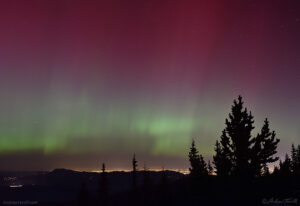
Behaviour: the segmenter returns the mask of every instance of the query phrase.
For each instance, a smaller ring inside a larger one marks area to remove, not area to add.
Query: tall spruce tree
[[[217,175],[220,176],[224,176],[225,173],[223,169],[222,164],[225,161],[222,161],[222,151],[221,146],[218,140],[217,140],[215,144],[215,148],[214,149],[216,153],[213,157],[213,162],[216,172]]]
[[[293,173],[296,169],[297,163],[297,151],[294,144],[292,144],[291,149],[291,155],[292,167]]]
[[[295,175],[299,176],[300,174],[300,147],[298,144],[297,149],[294,144],[292,144],[291,149],[291,168],[293,175]]]
[[[99,193],[100,191],[99,199],[100,197],[99,205],[103,205],[103,206],[108,204],[108,183],[106,169],[105,163],[103,163],[102,166],[101,170],[102,170],[100,179],[100,183],[99,188],[100,186]]]
[[[251,163],[253,175],[257,176],[261,175],[263,171],[263,167],[270,163],[276,162],[279,158],[280,157],[274,157],[274,156],[277,152],[277,146],[280,140],[275,138],[276,135],[274,130],[271,132],[269,128],[269,122],[267,118],[266,118],[263,126],[260,133],[253,140],[253,145],[251,153],[252,155],[251,159]]]
[[[106,167],[104,162],[102,165],[102,169],[101,169],[103,174],[105,174],[106,170]]]
[[[134,153],[132,161],[133,172],[136,172],[137,170],[137,166],[138,166],[135,153]]]
[[[189,170],[191,175],[194,176],[198,173],[200,166],[199,156],[198,151],[195,146],[195,142],[193,139],[189,154],[190,167]]]
[[[229,117],[225,122],[226,126],[222,133],[220,142],[216,141],[214,161],[217,175],[223,176],[230,175],[234,175],[243,177],[256,175],[257,176],[261,175],[263,167],[269,163],[277,161],[279,157],[272,157],[275,155],[279,139],[275,139],[275,132],[270,132],[268,119],[266,119],[260,133],[256,137],[252,137],[251,133],[255,127],[253,125],[254,121],[251,112],[248,112],[247,108],[244,108],[242,98],[240,95],[237,100],[234,100]]]
[[[189,154],[190,168],[189,167],[190,175],[193,177],[199,177],[207,174],[207,166],[203,158],[203,156],[198,154],[198,151],[196,147],[195,146],[195,142],[193,139]]]
[[[285,158],[283,162],[280,159],[279,168],[279,174],[282,176],[290,176],[292,173],[292,165],[291,160],[288,155],[287,153],[285,156]]]
[[[199,173],[200,171],[200,176],[203,176],[208,175],[208,170],[207,165],[202,155],[199,155],[200,163],[200,168]]]
[[[232,167],[233,165],[232,171],[234,175],[241,176],[249,176],[249,161],[251,157],[251,147],[252,141],[251,132],[254,128],[253,123],[254,123],[252,113],[247,111],[247,108],[244,108],[242,98],[240,95],[237,100],[234,100],[234,104],[231,109],[231,113],[229,115],[229,119],[226,119],[225,135],[229,137],[231,142],[230,147],[232,154]]]
[[[223,130],[222,133],[221,137],[221,141],[216,141],[215,147],[215,151],[216,153],[213,157],[213,162],[215,166],[217,176],[228,176],[231,174],[233,165],[232,156],[232,152],[230,146],[230,140],[228,136],[227,135],[225,130]]]
[[[298,165],[297,151],[294,144],[292,144],[291,149],[291,158],[292,170],[293,174],[296,174],[298,169],[299,163]]]
[[[132,183],[133,191],[137,190],[136,189],[136,176],[138,164],[137,163],[139,162],[137,162],[135,153],[134,153],[132,161],[132,181],[133,181]]]

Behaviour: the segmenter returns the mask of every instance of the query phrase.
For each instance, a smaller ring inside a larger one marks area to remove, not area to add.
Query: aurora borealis
[[[129,169],[131,156],[135,151],[141,167],[144,162],[151,168],[187,169],[187,152],[193,137],[201,153],[207,158],[211,158],[215,141],[220,135],[233,100],[240,94],[244,97],[245,105],[254,113],[256,130],[259,131],[265,117],[269,118],[271,127],[281,140],[279,147],[279,155],[289,150],[291,143],[300,144],[300,111],[299,107],[300,95],[300,4],[296,1],[257,1],[253,0],[237,1],[181,1],[177,0],[163,1],[146,0],[78,1],[57,0],[35,1],[10,1],[0,2],[0,70],[0,170],[48,170],[60,167],[74,169],[97,170],[102,162],[106,162],[108,169]]]

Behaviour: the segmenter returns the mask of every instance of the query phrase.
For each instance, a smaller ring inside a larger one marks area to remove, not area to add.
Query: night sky
[[[244,97],[245,104],[255,117],[255,134],[260,130],[265,116],[269,118],[271,127],[280,139],[279,155],[289,152],[291,143],[300,144],[300,91],[300,1],[288,0],[251,1],[247,0],[233,1],[141,0],[76,1],[56,0],[17,1],[3,0],[0,5],[0,170],[50,170],[61,167],[79,170],[99,170],[101,163],[106,162],[108,169],[129,169],[134,151],[141,166],[146,163],[148,168],[187,169],[188,165],[187,153],[192,139],[196,140],[197,147],[207,160],[212,158],[215,141],[219,138],[234,99],[240,94]]]

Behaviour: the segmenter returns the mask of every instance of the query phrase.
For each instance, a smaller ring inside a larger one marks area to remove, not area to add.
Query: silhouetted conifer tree
[[[135,152],[132,159],[132,187],[131,200],[131,204],[134,205],[138,205],[139,201],[138,202],[139,196],[137,194],[137,174],[138,160],[137,162]]]
[[[202,155],[199,155],[200,161],[200,174],[201,176],[208,175],[208,170],[206,162],[205,163],[204,159]]]
[[[264,124],[262,128],[260,133],[253,140],[253,144],[254,144],[251,150],[252,157],[251,158],[251,163],[253,175],[258,176],[260,176],[263,172],[263,167],[267,165],[268,163],[272,163],[278,160],[280,158],[278,157],[272,157],[277,153],[276,149],[278,144],[280,140],[279,139],[275,139],[276,133],[275,135],[275,131],[270,132],[268,119],[265,119]]]
[[[282,176],[290,176],[292,173],[292,165],[291,160],[288,155],[287,153],[285,156],[285,158],[283,162],[280,160],[279,166],[280,166],[279,170],[279,174]]]
[[[225,130],[222,131],[221,139],[221,143],[218,141],[217,140],[215,146],[215,150],[216,154],[213,157],[214,161],[213,162],[215,166],[217,176],[229,176],[231,173],[233,165],[232,157],[232,153],[233,153],[230,148],[230,141],[227,135]]]
[[[102,165],[102,170],[101,168],[103,175],[106,171],[105,172],[106,168],[105,163],[104,162]]]
[[[225,172],[222,172],[223,167],[222,166],[223,161],[222,160],[223,154],[222,156],[222,151],[221,146],[218,140],[217,140],[215,144],[215,149],[214,147],[215,153],[215,155],[213,157],[213,164],[215,165],[216,173],[219,176],[223,176],[221,175]]]
[[[292,144],[291,149],[291,156],[292,168],[293,174],[297,169],[298,164],[297,151],[295,147],[294,144]]]
[[[229,136],[232,143],[231,147],[233,154],[233,171],[235,175],[242,176],[249,176],[249,162],[251,155],[251,131],[254,129],[253,124],[254,123],[252,113],[247,111],[247,108],[244,108],[243,105],[242,96],[238,96],[238,101],[234,100],[234,104],[229,115],[229,119],[226,119],[226,130],[225,134]]]
[[[197,177],[205,175],[207,175],[207,166],[203,158],[203,156],[198,154],[198,150],[196,149],[194,140],[193,139],[189,154],[190,167],[189,169],[190,171],[190,175],[193,177]]]
[[[195,146],[195,143],[193,139],[192,144],[192,145],[190,149],[189,156],[190,166],[189,170],[191,175],[194,176],[197,174],[200,168],[200,163],[198,151]]]
[[[137,170],[138,165],[137,162],[135,153],[134,153],[132,161],[133,171],[134,172],[138,171]]]
[[[137,163],[139,162],[137,162],[135,153],[134,153],[132,161],[132,168],[133,166],[132,173],[132,179],[133,183],[132,187],[133,185],[133,190],[136,190],[136,176],[138,164]]]
[[[299,176],[300,174],[300,146],[298,145],[297,149],[294,144],[292,144],[291,149],[291,169],[293,174]]]
[[[226,121],[226,128],[222,131],[220,144],[217,140],[215,147],[216,153],[214,157],[214,162],[217,175],[224,176],[232,174],[238,176],[244,177],[256,175],[261,175],[263,166],[269,163],[277,161],[279,157],[272,157],[276,153],[277,145],[280,139],[275,139],[275,132],[270,132],[269,127],[269,123],[267,119],[265,121],[261,133],[254,138],[252,137],[251,133],[254,128],[253,124],[254,122],[252,114],[244,108],[242,98],[240,95],[237,100],[235,100],[228,118]]]
[[[106,167],[104,163],[102,165],[102,169],[101,169],[102,171],[100,179],[100,183],[99,188],[100,196],[99,194],[100,199],[99,204],[102,205],[107,205],[108,203],[108,183],[107,178]]]

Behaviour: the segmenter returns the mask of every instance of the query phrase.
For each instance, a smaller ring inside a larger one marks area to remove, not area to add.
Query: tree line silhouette
[[[213,157],[213,163],[215,167],[215,173],[220,176],[258,177],[268,170],[267,164],[276,162],[280,157],[274,157],[279,141],[276,137],[275,131],[270,131],[268,118],[266,118],[260,132],[255,137],[251,134],[254,128],[253,124],[254,122],[252,114],[244,108],[242,99],[239,95],[238,100],[234,100],[234,104],[231,109],[231,113],[229,114],[229,118],[225,120],[226,127],[222,132],[220,139],[216,141],[214,151],[215,149],[215,154]],[[190,149],[189,160],[191,165],[190,172],[193,176],[197,175],[199,176],[206,175],[210,172],[211,174],[211,167],[208,171],[207,165],[203,159],[203,156],[198,154],[194,141],[193,141]]]
[[[244,105],[243,98],[239,96],[233,102],[229,116],[225,121],[226,126],[221,135],[219,140],[216,141],[214,148],[213,162],[208,161],[206,162],[196,147],[194,139],[192,142],[188,155],[190,165],[189,170],[189,174],[182,180],[172,183],[168,180],[167,172],[162,169],[160,183],[156,187],[152,184],[150,173],[144,165],[144,171],[138,171],[138,162],[135,154],[133,154],[131,175],[132,179],[131,191],[123,197],[122,205],[179,205],[187,203],[190,205],[196,205],[200,202],[204,203],[208,202],[213,203],[206,197],[212,197],[212,193],[207,192],[212,190],[220,194],[215,200],[215,205],[219,205],[223,200],[227,201],[232,205],[239,205],[241,200],[252,198],[258,201],[258,196],[253,196],[254,190],[266,195],[277,188],[272,186],[275,180],[280,182],[280,187],[286,183],[278,181],[284,177],[294,177],[300,181],[300,145],[296,146],[292,143],[290,155],[286,154],[285,159],[279,161],[279,166],[275,166],[273,172],[270,172],[268,165],[274,163],[280,159],[277,155],[277,147],[280,141],[276,136],[276,133],[270,129],[269,120],[266,118],[258,134],[252,135],[254,128],[254,118]],[[105,165],[103,162],[102,167],[102,171],[99,178],[99,197],[98,201],[99,205],[117,205],[115,199],[112,203],[109,197],[109,184]],[[87,205],[88,199],[86,186],[83,182],[78,198],[79,205]],[[137,184],[137,173],[142,172],[143,179],[142,186]],[[253,205],[253,201],[243,202],[243,205]],[[300,184],[295,186],[300,189]]]

